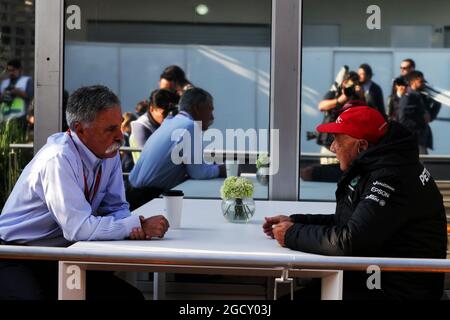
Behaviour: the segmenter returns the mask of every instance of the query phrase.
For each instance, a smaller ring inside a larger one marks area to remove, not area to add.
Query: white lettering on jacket
[[[372,187],[371,190],[371,192],[375,193],[385,198],[389,198],[390,196],[390,194],[385,191],[375,187]]]
[[[423,186],[425,186],[428,181],[430,180],[431,176],[431,175],[427,169],[425,167],[423,171],[419,177],[420,180]]]
[[[365,199],[373,200],[374,201],[378,203],[379,203],[380,199],[375,195],[371,194],[367,196],[366,197]]]
[[[394,192],[395,192],[395,188],[394,188],[391,186],[385,183],[378,181],[376,181],[372,184],[375,186],[380,186],[390,190]]]

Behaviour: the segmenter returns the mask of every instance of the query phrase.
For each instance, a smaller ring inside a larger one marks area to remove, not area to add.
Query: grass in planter
[[[20,174],[20,168],[24,167],[27,162],[31,159],[30,150],[13,150],[17,158],[17,163],[14,162],[11,153],[10,144],[19,143],[24,143],[26,138],[26,130],[22,119],[11,119],[11,120],[0,123],[0,212],[3,207],[17,180]]]

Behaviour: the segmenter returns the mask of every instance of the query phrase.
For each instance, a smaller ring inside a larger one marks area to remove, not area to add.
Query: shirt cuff
[[[133,228],[140,228],[141,226],[141,224],[140,219],[138,215],[132,215],[128,217],[117,221],[117,223],[121,223],[123,225],[124,229],[124,234],[123,239],[128,238]]]
[[[124,209],[117,211],[111,214],[114,218],[114,220],[121,220],[130,217],[131,215],[130,211],[127,209]]]

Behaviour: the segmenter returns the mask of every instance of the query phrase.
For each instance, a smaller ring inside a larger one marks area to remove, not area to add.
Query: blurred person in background
[[[141,116],[135,121],[131,122],[130,146],[134,148],[143,148],[148,139],[160,126],[166,117],[171,113],[175,115],[179,111],[177,106],[180,98],[176,93],[163,89],[157,89],[152,92],[149,99],[150,103],[146,113]],[[140,152],[133,152],[133,158],[135,164],[140,156]]]
[[[416,65],[415,61],[412,59],[408,58],[403,60],[402,61],[400,65],[400,76],[404,78],[405,80],[409,73],[415,71]]]
[[[400,110],[400,100],[406,93],[408,85],[406,81],[403,77],[399,77],[393,80],[393,90],[391,94],[388,99],[388,118],[391,120],[396,121],[400,120],[398,118]]]
[[[19,59],[14,59],[7,62],[6,71],[8,75],[8,78],[2,81],[0,85],[0,121],[5,121],[9,119],[16,118],[23,119],[22,124],[26,127],[26,116],[28,109],[28,107],[34,96],[34,85],[31,77],[22,74],[22,65]]]
[[[400,99],[399,122],[401,123],[417,136],[420,154],[428,154],[428,149],[433,149],[433,138],[430,123],[435,120],[441,108],[441,104],[430,97],[423,94],[422,93],[426,86],[426,81],[422,72],[415,70],[408,74],[407,78],[408,86],[406,94]]]
[[[137,116],[138,117],[139,117],[143,115],[147,112],[148,108],[148,104],[147,100],[144,100],[137,103],[135,108],[135,112]]]
[[[136,120],[136,116],[132,113],[130,112],[126,112],[122,115],[122,119],[121,130],[124,137],[124,146],[126,147],[130,147],[131,122]],[[124,151],[120,151],[120,155],[122,164],[122,171],[125,172],[129,173],[132,169],[134,165],[133,159],[131,153],[132,152]]]
[[[381,87],[376,83],[372,79],[374,75],[371,66],[365,63],[361,64],[358,70],[359,81],[362,88],[367,105],[378,110],[382,115],[386,117],[386,113],[385,109],[383,93]]]
[[[34,99],[33,99],[30,104],[27,112],[26,119],[27,123],[26,138],[26,142],[31,143],[34,141],[34,127],[35,123],[34,108]]]
[[[194,87],[191,82],[187,79],[184,71],[180,67],[176,65],[171,65],[173,66],[166,67],[160,76],[160,89],[165,89],[176,93],[181,97],[185,91]]]

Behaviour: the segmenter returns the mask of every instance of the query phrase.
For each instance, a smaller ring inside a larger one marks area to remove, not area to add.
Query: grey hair
[[[75,130],[75,123],[78,122],[86,126],[87,126],[94,121],[98,112],[103,110],[112,108],[120,105],[120,101],[116,94],[115,94],[107,87],[99,85],[83,87],[76,90],[68,99],[66,111],[66,118],[68,125],[71,130]]]

